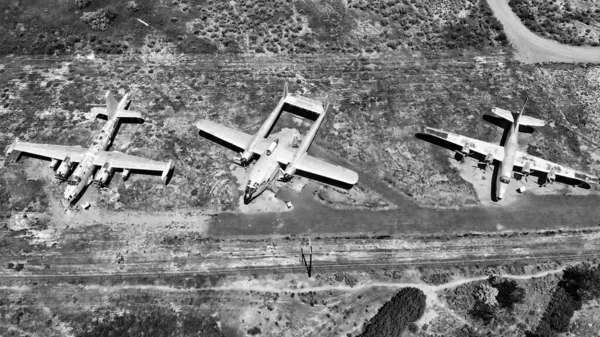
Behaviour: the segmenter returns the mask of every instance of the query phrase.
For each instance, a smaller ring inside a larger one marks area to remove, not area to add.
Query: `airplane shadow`
[[[129,177],[132,175],[138,174],[142,175],[151,176],[161,177],[163,172],[161,171],[157,171],[137,170],[131,169],[130,172]],[[174,166],[169,172],[167,176],[165,181],[165,185],[169,184],[174,174],[175,168]],[[110,183],[117,172],[122,173],[124,169],[115,169],[109,178],[105,186],[109,186]]]
[[[320,115],[316,113],[302,108],[285,103],[282,108],[282,111],[286,111],[287,112],[312,121],[316,121]]]
[[[459,151],[463,148],[455,144],[431,135],[422,133],[414,134],[416,138],[453,151]],[[501,118],[493,117],[495,116],[484,115],[485,120],[497,126],[503,127],[503,133],[500,145],[503,147],[508,136],[509,130],[507,127],[511,124]],[[500,167],[499,163],[495,161],[492,176],[490,195],[491,200],[495,202],[500,201],[497,197],[497,187],[498,176],[500,173]],[[476,153],[471,153],[469,156],[481,162],[485,161],[485,157]],[[457,152],[454,159],[461,160],[460,156]],[[482,168],[483,167],[478,164],[478,167]]]
[[[489,115],[483,115],[482,118],[486,121],[499,127],[506,131],[511,125],[512,123],[503,118],[495,116]],[[532,134],[535,130],[534,128],[530,126],[520,125],[519,128],[519,133]],[[500,145],[503,146],[503,144]]]
[[[239,153],[243,150],[242,149],[233,144],[230,143],[223,140],[204,131],[200,130],[199,135],[209,140],[227,148],[238,153]]]
[[[298,170],[297,169],[296,175],[300,176],[323,183],[333,186],[348,190],[352,188],[355,185],[348,184],[332,179],[324,177],[310,173]]]

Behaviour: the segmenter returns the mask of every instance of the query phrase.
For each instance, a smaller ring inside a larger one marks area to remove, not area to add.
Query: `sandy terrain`
[[[517,16],[511,9],[508,3],[510,0],[487,0],[497,19],[503,24],[505,33],[513,46],[517,51],[516,58],[521,61],[527,63],[554,62],[600,62],[600,47],[581,47],[565,45],[548,39],[543,38],[535,34],[525,27]]]

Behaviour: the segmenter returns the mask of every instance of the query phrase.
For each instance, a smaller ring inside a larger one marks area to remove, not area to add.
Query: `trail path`
[[[159,285],[117,285],[113,286],[91,285],[84,286],[89,290],[99,291],[103,293],[124,290],[136,290],[166,292],[177,292],[181,293],[201,291],[220,291],[224,292],[231,291],[241,292],[278,293],[297,293],[336,291],[351,292],[358,292],[378,287],[397,288],[413,287],[421,290],[426,296],[426,311],[419,321],[420,324],[429,322],[441,312],[445,313],[463,324],[467,324],[466,320],[448,307],[447,303],[438,296],[438,292],[443,290],[457,287],[461,285],[487,279],[489,275],[464,278],[439,285],[431,285],[423,283],[402,283],[376,282],[360,284],[352,286],[345,284],[321,285],[312,286],[313,280],[296,283],[293,287],[289,287],[290,280],[265,280],[235,281],[227,285],[213,287],[193,288],[177,288]],[[520,280],[525,280],[544,277],[562,272],[565,268],[559,268],[534,274],[522,275],[498,274],[499,277]]]
[[[600,63],[600,47],[576,46],[565,45],[552,40],[540,37],[528,29],[520,20],[512,10],[509,5],[509,0],[487,0],[488,3],[497,19],[503,24],[505,33],[512,45],[517,51],[516,55],[517,59],[525,63],[556,62],[587,62]]]
[[[464,284],[485,280],[491,275],[484,275],[475,277],[459,279],[454,281],[438,285],[433,285],[422,283],[404,283],[376,282],[360,284],[352,286],[342,284],[311,286],[309,282],[303,283],[299,283],[293,287],[285,286],[281,283],[286,280],[278,281],[269,280],[235,281],[228,285],[211,287],[191,288],[180,288],[158,285],[116,285],[112,286],[94,285],[86,285],[85,288],[90,289],[106,291],[131,290],[145,290],[167,292],[222,291],[284,292],[291,293],[322,292],[327,291],[342,291],[355,292],[376,287],[401,288],[410,287],[414,287],[423,291],[427,294],[431,294],[443,290],[457,287]],[[545,277],[549,275],[563,272],[564,268],[561,268],[533,274],[522,275],[502,274],[495,275],[501,278],[520,280],[527,280],[537,278]],[[25,287],[16,287],[19,289],[10,289],[22,291],[28,289]],[[8,289],[13,287],[3,287]]]

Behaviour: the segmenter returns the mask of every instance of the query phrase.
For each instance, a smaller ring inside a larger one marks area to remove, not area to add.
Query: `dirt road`
[[[508,4],[509,0],[487,0],[497,19],[503,24],[505,33],[512,45],[517,51],[516,58],[525,63],[556,62],[590,62],[595,63],[600,62],[600,48],[596,47],[579,47],[561,44],[555,41],[543,38],[530,31],[520,20],[512,10]]]

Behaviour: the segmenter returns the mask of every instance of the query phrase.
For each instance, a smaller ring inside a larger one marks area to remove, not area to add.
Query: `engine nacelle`
[[[467,142],[467,143],[464,144],[460,150],[456,150],[457,159],[461,160],[463,163],[467,156],[469,156],[472,146],[471,144]]]
[[[128,169],[123,169],[122,174],[122,178],[123,180],[127,180],[129,176],[130,172],[130,170]]]
[[[294,148],[298,148],[301,142],[301,140],[296,136],[295,135],[291,143],[291,147]]]
[[[51,163],[49,164],[49,168],[53,169],[51,170],[56,170],[57,166],[58,166],[59,160],[57,159],[51,159]]]
[[[531,174],[532,170],[531,169],[531,162],[527,161],[523,166],[521,172],[522,174],[527,176]]]
[[[279,140],[280,139],[275,139],[269,146],[266,151],[267,156],[270,156],[276,148],[278,146]]]
[[[290,163],[286,168],[283,175],[283,180],[290,180],[295,174],[297,169]]]
[[[108,181],[110,177],[113,172],[113,168],[111,167],[109,163],[105,163],[97,172],[94,179],[95,184],[99,187],[101,187],[106,186]]]
[[[56,171],[55,177],[60,180],[67,180],[68,177],[71,172],[72,167],[72,163],[70,157],[66,157]]]
[[[245,165],[250,162],[254,154],[252,151],[245,150],[240,156],[239,161],[241,165]]]
[[[548,172],[547,177],[547,183],[548,183],[552,184],[556,179],[556,174],[554,168],[553,168]]]

